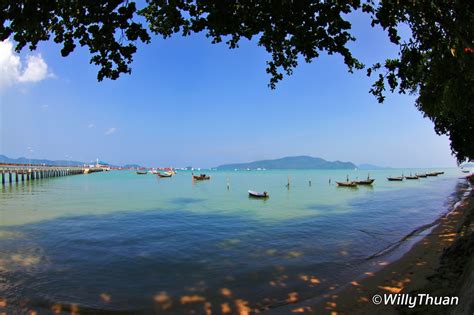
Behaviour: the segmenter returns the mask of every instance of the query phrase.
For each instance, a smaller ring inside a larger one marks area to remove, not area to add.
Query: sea
[[[386,177],[436,171],[432,169],[322,170],[202,171],[211,176],[209,181],[193,181],[191,171],[180,171],[171,178],[160,178],[155,175],[138,175],[132,171],[117,171],[51,178],[3,186],[0,190],[0,309],[10,313],[35,312],[39,314],[59,313],[72,314],[239,314],[262,312],[296,302],[329,294],[399,258],[432,227],[432,223],[449,211],[462,195],[464,184],[460,170],[448,167],[443,175],[399,182],[388,181]],[[364,179],[368,176],[375,179],[374,185],[355,188],[337,187],[336,181]],[[268,199],[249,198],[248,190],[269,193]]]

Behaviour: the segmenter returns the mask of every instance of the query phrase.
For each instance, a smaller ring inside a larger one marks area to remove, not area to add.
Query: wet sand
[[[472,314],[473,301],[472,296],[474,279],[474,263],[473,254],[474,225],[472,221],[474,214],[474,196],[471,190],[469,196],[457,204],[454,210],[437,220],[437,224],[428,235],[423,238],[399,259],[391,263],[381,262],[386,267],[376,272],[366,272],[362,279],[356,279],[339,291],[319,297],[279,307],[268,312],[268,314],[287,314],[294,313],[299,314],[393,314],[407,313],[428,314]],[[459,296],[459,305],[455,307],[431,306],[417,307],[375,305],[372,301],[372,297],[377,294],[382,295],[388,293],[407,293],[413,295],[420,293],[427,293],[433,296]]]

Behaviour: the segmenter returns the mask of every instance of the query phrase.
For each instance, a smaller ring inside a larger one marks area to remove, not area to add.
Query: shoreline
[[[474,259],[471,248],[474,241],[472,222],[474,215],[474,190],[467,180],[465,188],[459,188],[456,192],[460,198],[446,213],[431,223],[424,225],[425,229],[419,228],[420,232],[430,231],[419,239],[404,253],[398,258],[374,272],[369,270],[351,282],[339,289],[320,296],[270,309],[264,313],[275,314],[288,314],[292,313],[301,314],[395,314],[405,313],[412,314],[446,314],[454,309],[454,314],[472,314],[472,295],[474,291]],[[375,305],[372,301],[373,295],[394,294],[414,294],[427,293],[433,296],[459,296],[459,305],[450,308],[441,306],[417,306],[411,309],[407,306]],[[410,237],[418,237],[412,233],[404,237],[401,242]],[[455,273],[451,271],[457,269]]]

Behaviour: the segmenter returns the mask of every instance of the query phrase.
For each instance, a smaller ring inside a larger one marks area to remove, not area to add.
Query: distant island
[[[263,160],[245,163],[228,164],[219,166],[216,168],[220,170],[237,169],[310,169],[354,169],[358,167],[352,162],[328,161],[321,158],[308,156],[294,156],[292,157],[286,157],[270,160]]]
[[[383,169],[390,168],[369,164],[363,164],[357,165],[351,162],[333,161],[328,161],[322,158],[307,156],[291,156],[277,159],[267,160],[261,160],[252,162],[227,164],[212,168],[210,169],[229,170],[237,169],[241,170],[252,169],[353,169],[368,170]],[[79,166],[93,164],[97,162],[86,162],[67,160],[60,160],[38,159],[24,157],[16,158],[11,158],[4,155],[0,154],[0,163],[44,165],[63,166]],[[144,168],[146,167],[136,164],[113,165],[99,160],[99,164],[109,166],[113,168],[136,169]],[[193,170],[191,166],[179,169],[186,170]]]

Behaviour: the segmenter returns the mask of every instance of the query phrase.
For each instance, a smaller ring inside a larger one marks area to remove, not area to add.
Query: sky
[[[350,75],[340,56],[323,55],[309,64],[303,62],[273,90],[268,87],[269,77],[265,71],[268,53],[254,42],[242,41],[239,49],[231,50],[223,44],[214,45],[201,34],[185,37],[176,36],[165,40],[154,37],[150,45],[140,45],[132,66],[132,73],[117,80],[97,81],[97,67],[89,63],[90,56],[85,48],[76,49],[68,58],[61,57],[59,45],[43,41],[33,53],[25,49],[19,55],[13,51],[11,39],[0,44],[0,153],[8,156],[87,161],[98,159],[117,165],[136,163],[147,166],[212,167],[223,164],[300,155],[308,155],[328,159],[395,167],[449,167],[457,165],[451,154],[448,137],[436,135],[431,121],[425,118],[414,106],[415,96],[409,95],[388,94],[385,103],[381,104],[368,92],[375,78],[367,78],[363,70]],[[356,42],[350,45],[354,55],[366,65],[396,56],[397,51],[381,29],[372,29],[365,16],[351,15]]]

